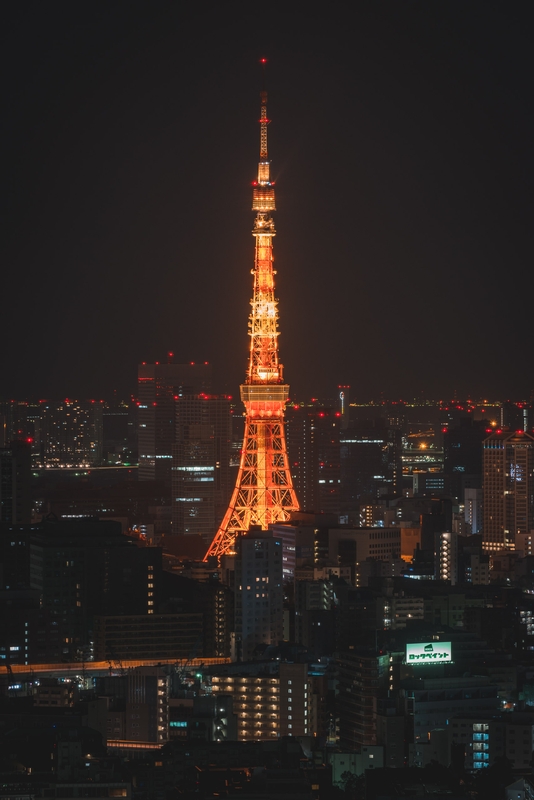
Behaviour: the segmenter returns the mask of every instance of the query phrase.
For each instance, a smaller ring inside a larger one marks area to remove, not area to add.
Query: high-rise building
[[[31,443],[26,441],[12,441],[9,447],[0,448],[0,523],[29,523],[31,519],[31,495],[30,488],[31,466]]]
[[[2,400],[0,403],[0,447],[8,446],[11,441],[25,439],[34,440],[36,436],[36,422],[39,416],[39,404],[33,404],[26,401],[8,400]]]
[[[482,519],[483,497],[482,487],[478,488],[464,488],[464,516],[465,520],[469,525],[472,534],[479,534],[482,528]]]
[[[67,399],[63,401],[43,401],[40,405],[38,440],[39,455],[37,460],[42,467],[86,467],[99,465],[102,457],[102,422],[103,402],[99,401],[82,402]]]
[[[390,494],[400,493],[402,474],[402,444],[400,430],[388,427],[382,417],[371,420],[351,421],[348,428],[341,432],[341,457],[340,461],[341,493],[341,512],[355,519],[359,517],[359,507],[376,501],[380,491]]]
[[[283,590],[282,586],[283,566],[283,542],[270,531],[263,531],[257,528],[238,538],[236,543],[235,582],[235,622],[236,642],[242,661],[250,660],[257,646],[277,645],[283,638]]]
[[[450,478],[448,487],[453,496],[463,503],[466,489],[477,488],[481,485],[482,465],[482,442],[487,436],[487,424],[485,420],[477,421],[470,417],[462,417],[457,424],[444,432],[444,473]]]
[[[229,501],[231,488],[230,481],[231,431],[230,401],[229,397],[204,395],[183,395],[175,400],[176,416],[176,441],[173,448],[172,471],[172,534],[201,535],[208,546]]]
[[[252,208],[256,213],[253,235],[255,239],[254,283],[249,325],[250,353],[246,381],[241,386],[241,396],[246,412],[244,441],[236,484],[226,513],[205,557],[222,555],[233,551],[236,537],[256,525],[265,531],[271,523],[287,521],[291,512],[299,507],[293,486],[286,448],[284,424],[284,410],[290,387],[284,382],[282,365],[279,361],[278,346],[278,309],[274,289],[273,251],[274,223],[271,212],[275,210],[274,184],[270,179],[270,165],[267,148],[267,92],[261,92],[260,159],[257,179],[254,183]]]
[[[512,430],[521,430],[527,432],[532,425],[532,403],[516,403],[507,401],[502,404],[500,411],[500,425],[501,429],[508,428]]]
[[[483,481],[484,501],[483,524],[483,548],[489,551],[504,549],[515,549],[516,535],[527,534],[534,530],[534,435],[520,431],[498,430],[485,439],[483,445]]]
[[[286,431],[288,452],[293,484],[302,509],[310,512],[339,514],[340,506],[340,428],[343,418],[340,411],[294,406],[286,410]]]
[[[175,399],[187,395],[197,395],[211,391],[211,366],[207,364],[162,364],[139,364],[138,371],[138,438],[139,460],[139,480],[162,480],[171,485],[171,475],[172,449],[175,442]]]
[[[377,743],[376,705],[379,698],[387,695],[389,656],[371,651],[356,650],[352,652],[343,652],[339,655],[337,664],[339,679],[338,707],[340,746],[356,750],[364,745],[373,745]]]
[[[134,402],[126,402],[115,399],[113,401],[105,404],[102,417],[102,463],[106,465],[129,465],[137,462],[137,426],[136,422],[137,408]]]

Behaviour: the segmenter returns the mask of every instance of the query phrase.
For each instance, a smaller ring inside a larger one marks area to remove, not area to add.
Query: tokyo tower
[[[283,366],[279,363],[278,342],[278,306],[274,291],[273,244],[275,229],[271,212],[275,211],[275,196],[274,183],[270,179],[270,165],[267,146],[267,92],[261,91],[260,154],[257,180],[253,182],[253,200],[252,209],[256,214],[252,233],[255,240],[255,256],[253,274],[253,291],[249,321],[250,351],[246,382],[240,386],[241,399],[245,407],[245,430],[239,470],[234,491],[224,518],[205,556],[219,556],[234,552],[235,539],[253,526],[266,530],[269,524],[289,520],[290,512],[299,509],[289,467],[284,430],[284,409],[289,393],[289,386],[283,381]]]

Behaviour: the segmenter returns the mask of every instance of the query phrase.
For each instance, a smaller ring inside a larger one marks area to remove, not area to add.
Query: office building
[[[515,549],[517,536],[530,533],[534,528],[534,436],[528,433],[498,430],[485,439],[483,445],[483,479],[484,501],[483,530],[483,548],[489,551],[496,551],[502,549]]]
[[[405,680],[399,692],[399,698],[408,722],[409,738],[412,743],[427,741],[432,731],[446,728],[448,720],[456,714],[484,713],[489,714],[496,712],[500,704],[497,694],[497,688],[488,677],[481,676],[459,675],[447,677],[440,674],[433,678],[429,677],[428,671],[433,669],[439,671],[439,665],[432,665],[425,667],[421,665],[419,669],[427,671],[419,679],[414,671],[413,679]]]
[[[532,763],[532,753],[534,749],[534,715],[530,713],[513,712],[491,714],[480,712],[460,712],[449,720],[449,733],[451,743],[464,749],[465,757],[464,768],[471,773],[488,767],[504,757],[510,761],[514,770],[530,771]]]
[[[218,524],[228,504],[232,487],[230,474],[231,432],[230,398],[203,394],[178,396],[175,402],[176,418],[175,425],[176,439],[172,452],[172,535],[201,535],[207,546],[211,541]]]
[[[204,633],[203,615],[200,610],[196,612],[168,614],[108,616],[95,616],[93,625],[94,647],[94,660],[101,661],[152,660],[154,663],[170,659],[188,659],[197,648],[201,651]]]
[[[341,412],[330,409],[291,406],[286,409],[286,437],[292,480],[302,509],[306,512],[339,514],[340,506],[340,438]]]
[[[339,655],[337,663],[338,668],[339,688],[337,700],[337,711],[339,719],[339,743],[342,748],[357,750],[364,746],[377,744],[376,708],[378,699],[386,696],[388,685],[389,656],[375,653],[371,651],[349,652],[345,651]]]
[[[402,474],[402,442],[400,429],[388,427],[385,420],[378,418],[373,420],[359,421],[351,421],[348,429],[342,431],[340,436],[341,454],[341,512],[354,519],[358,519],[360,506],[375,503],[380,493],[395,494],[400,493]]]
[[[443,435],[444,449],[444,466],[443,471],[448,479],[447,490],[462,503],[464,502],[465,492],[467,488],[480,486],[482,471],[482,443],[487,436],[487,424],[486,420],[476,421],[470,416],[461,418],[455,426],[446,430]]]
[[[0,523],[7,523],[22,524],[31,522],[31,496],[30,489],[31,467],[31,443],[27,441],[20,441],[14,440],[9,446],[0,449]]]
[[[7,447],[11,441],[18,440],[27,440],[34,443],[38,434],[40,409],[39,404],[29,403],[27,401],[7,400],[2,400],[0,403],[0,447]]]
[[[126,675],[96,678],[96,686],[98,697],[110,697],[107,714],[107,740],[128,743],[155,743],[164,744],[169,738],[169,702],[170,680],[163,668],[156,666],[142,666],[129,670]]]
[[[210,392],[212,371],[210,364],[161,364],[157,362],[153,364],[141,364],[138,368],[138,439],[139,461],[139,481],[162,480],[171,485],[171,474],[172,449],[176,439],[175,426],[175,399],[187,395],[197,395]]]
[[[235,622],[236,642],[240,659],[246,661],[251,659],[256,649],[264,649],[269,645],[276,645],[283,640],[283,563],[282,559],[283,549],[282,540],[269,531],[251,529],[248,533],[236,539],[235,584]]]
[[[464,493],[464,518],[469,527],[471,535],[481,533],[483,521],[483,496],[482,487],[478,488],[465,488]]]
[[[170,714],[169,731],[171,740],[185,742],[198,741],[213,742],[238,742],[237,716],[233,709],[233,699],[231,695],[213,694],[211,695],[195,696],[192,700],[179,698],[170,700]]]
[[[161,549],[154,547],[137,547],[133,540],[121,534],[121,526],[117,522],[86,519],[64,521],[49,517],[38,525],[19,527],[29,529],[30,588],[39,592],[44,608],[48,609],[54,622],[62,631],[62,648],[54,660],[74,659],[82,653],[88,656],[95,615],[152,615],[159,601],[161,573]]]

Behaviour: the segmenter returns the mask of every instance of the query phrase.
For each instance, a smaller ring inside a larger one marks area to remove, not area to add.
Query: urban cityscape
[[[246,105],[254,122],[250,185],[226,213],[252,222],[252,233],[234,228],[237,268],[230,278],[206,267],[204,280],[214,298],[187,291],[189,276],[179,278],[177,308],[190,337],[170,335],[166,315],[128,319],[128,352],[137,352],[137,365],[108,358],[123,339],[98,333],[99,320],[63,303],[63,281],[48,291],[41,317],[68,317],[70,337],[87,367],[82,380],[76,358],[57,371],[54,353],[34,342],[29,322],[15,346],[37,347],[36,370],[11,371],[6,355],[0,409],[0,800],[127,798],[142,800],[214,799],[391,800],[400,796],[478,800],[534,800],[534,382],[531,365],[533,335],[520,312],[524,298],[499,321],[487,299],[487,284],[473,288],[466,268],[453,310],[439,299],[441,278],[434,283],[436,325],[422,330],[418,294],[387,323],[399,332],[378,358],[382,319],[389,316],[394,273],[383,272],[383,296],[349,298],[356,283],[339,287],[339,306],[329,307],[325,287],[335,266],[316,265],[309,270],[315,300],[292,304],[290,245],[282,238],[294,219],[284,186],[291,171],[275,164],[285,145],[277,124],[277,94],[284,92],[283,80],[271,82],[270,52],[249,64],[256,86]],[[144,37],[144,11],[157,40],[176,13],[173,3],[150,15],[144,2],[126,14],[125,52]],[[109,76],[120,4],[112,5],[99,40],[111,48],[94,62]],[[491,370],[487,342],[516,319],[517,349],[512,336]],[[217,253],[216,205],[191,199]],[[424,50],[417,26],[430,36],[434,20],[407,6],[401,24],[415,23],[414,41]],[[336,330],[337,317],[355,315],[368,337],[350,339]],[[109,316],[126,321],[133,282],[108,308]],[[92,271],[71,277],[76,296],[94,291]],[[382,14],[360,11],[363,28],[382,30]],[[12,22],[15,40],[29,23],[15,13]],[[87,32],[62,19],[83,48]],[[307,336],[311,347],[300,359],[293,348]],[[220,197],[222,184],[216,178],[203,192]],[[204,92],[199,74],[184,93]],[[43,338],[52,343],[54,325],[43,321]],[[343,41],[343,31],[327,16],[327,28]],[[30,13],[32,35],[41,14],[35,7]],[[318,22],[305,22],[305,30],[318,37]],[[323,62],[339,63],[332,44]],[[477,293],[484,310],[474,311],[470,302]],[[220,316],[206,312],[212,301],[221,306]],[[336,222],[328,220],[328,237],[336,237]],[[308,219],[309,238],[320,222]],[[153,336],[147,320],[161,320]],[[492,30],[503,20],[495,11]]]

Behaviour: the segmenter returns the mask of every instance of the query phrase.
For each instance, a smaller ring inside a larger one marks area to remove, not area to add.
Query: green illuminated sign
[[[406,664],[440,664],[452,662],[452,653],[451,642],[429,642],[425,643],[406,644]]]

